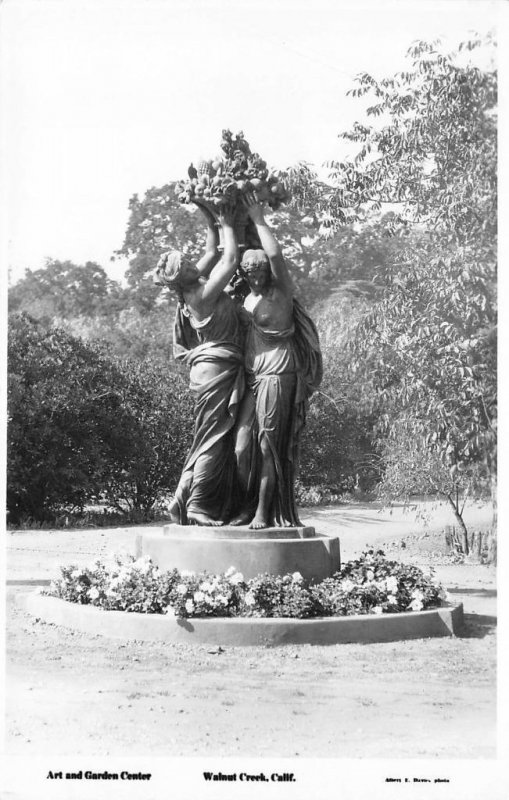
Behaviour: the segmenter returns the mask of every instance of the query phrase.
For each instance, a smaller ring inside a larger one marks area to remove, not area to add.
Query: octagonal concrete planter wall
[[[125,640],[157,641],[170,643],[209,644],[232,646],[309,644],[320,645],[385,642],[409,639],[454,635],[461,629],[463,622],[463,608],[461,604],[431,610],[393,614],[348,616],[334,618],[298,619],[276,618],[239,618],[179,619],[175,616],[104,610],[93,606],[76,604],[36,592],[20,598],[28,612],[41,620],[90,634]]]

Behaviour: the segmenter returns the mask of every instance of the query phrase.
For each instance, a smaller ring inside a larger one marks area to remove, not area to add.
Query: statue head
[[[177,291],[188,287],[196,282],[199,276],[197,269],[184,257],[180,251],[174,251],[163,254],[159,260],[154,277],[154,284],[164,286],[172,290]]]
[[[254,294],[258,294],[271,283],[271,275],[270,262],[265,252],[261,249],[251,249],[244,252],[241,262],[242,269],[246,275],[251,290]]]

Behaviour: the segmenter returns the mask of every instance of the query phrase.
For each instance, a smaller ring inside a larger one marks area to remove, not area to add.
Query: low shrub
[[[222,575],[160,570],[148,557],[114,556],[103,562],[99,561],[89,567],[66,566],[61,568],[61,577],[45,593],[74,603],[95,605],[105,609],[149,613],[171,613],[178,617],[289,617],[298,619],[359,614],[377,614],[416,611],[440,606],[448,599],[444,588],[434,580],[433,573],[426,575],[419,568],[386,559],[382,551],[366,550],[359,559],[347,562],[339,572],[317,584],[310,584],[297,572],[285,575],[261,574],[247,581],[233,566]]]

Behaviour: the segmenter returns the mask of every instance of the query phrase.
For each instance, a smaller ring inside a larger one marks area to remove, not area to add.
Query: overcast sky
[[[364,70],[383,77],[403,67],[404,55],[413,40],[441,37],[452,46],[473,31],[482,33],[497,26],[498,3],[489,0],[372,2],[256,0],[122,0],[3,0],[1,38],[2,140],[7,259],[13,281],[22,276],[25,268],[38,269],[47,257],[98,262],[114,277],[120,277],[125,265],[111,265],[109,256],[122,244],[130,195],[184,176],[189,162],[201,155],[211,157],[218,152],[222,128],[242,129],[254,149],[273,166],[283,167],[302,159],[318,165],[342,154],[337,135],[359,116],[359,102],[344,97],[356,74]]]

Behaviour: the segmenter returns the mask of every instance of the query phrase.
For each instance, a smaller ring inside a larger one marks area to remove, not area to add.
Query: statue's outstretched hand
[[[235,208],[229,203],[226,204],[219,207],[218,215],[219,221],[222,226],[226,225],[233,226],[235,218]]]
[[[263,206],[257,198],[254,192],[250,192],[243,196],[243,200],[247,208],[248,213],[252,220],[256,223],[260,222],[264,222]]]

